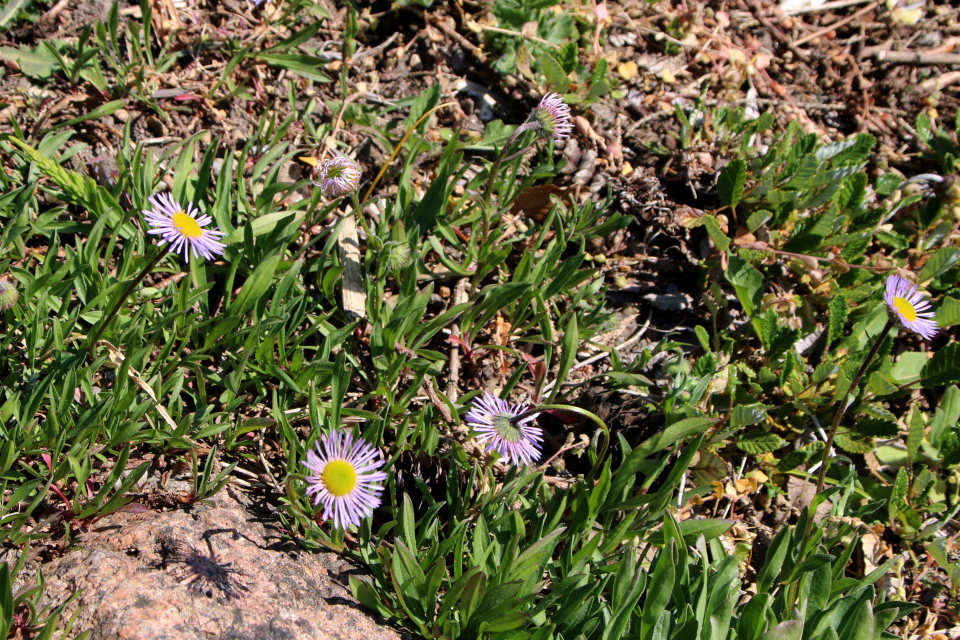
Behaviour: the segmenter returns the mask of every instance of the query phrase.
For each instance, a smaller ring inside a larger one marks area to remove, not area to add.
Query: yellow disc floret
[[[198,238],[203,236],[203,230],[194,218],[187,214],[181,211],[173,214],[172,218],[173,224],[178,231],[184,236],[191,238]]]
[[[917,313],[913,305],[907,300],[901,297],[895,297],[893,302],[899,314],[908,322],[913,322],[917,320]]]
[[[345,460],[331,460],[325,465],[322,475],[322,481],[329,493],[337,497],[341,497],[348,494],[353,490],[357,483],[357,475],[353,465]]]

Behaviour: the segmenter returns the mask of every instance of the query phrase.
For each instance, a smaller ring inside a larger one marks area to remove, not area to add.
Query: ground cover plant
[[[310,552],[342,554],[364,570],[348,580],[352,594],[372,615],[423,638],[809,640],[928,637],[957,628],[960,398],[958,207],[956,102],[947,94],[896,117],[912,142],[895,149],[867,106],[860,126],[823,128],[754,94],[802,74],[751,33],[733,8],[515,2],[448,8],[415,3],[334,7],[315,2],[198,3],[193,16],[144,0],[64,23],[61,3],[11,2],[0,10],[5,67],[0,78],[0,430],[0,542],[8,553],[0,569],[0,636],[83,637],[68,606],[43,600],[42,559],[80,547],[97,520],[109,514],[201,507],[228,485],[268,501],[287,540]],[[165,499],[158,471],[176,466],[193,483],[190,495]],[[671,64],[639,72],[640,34]],[[691,68],[712,86],[673,96],[670,87]],[[892,35],[910,29],[899,10],[871,6]],[[805,51],[791,42],[779,48],[812,66]],[[413,32],[392,29],[400,15],[417,26]],[[695,47],[686,69],[674,58]]]

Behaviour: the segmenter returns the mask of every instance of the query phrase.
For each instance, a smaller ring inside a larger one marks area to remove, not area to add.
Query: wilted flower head
[[[313,182],[320,187],[323,198],[332,199],[347,195],[357,189],[361,176],[361,172],[354,161],[344,156],[334,156],[321,164],[317,171],[319,182]]]
[[[524,407],[511,404],[485,392],[482,397],[474,400],[470,411],[466,416],[467,424],[478,434],[476,440],[480,443],[489,442],[485,451],[496,450],[509,464],[531,464],[539,460],[541,454],[539,450],[542,439],[542,429],[527,424],[539,417],[539,413],[527,416],[518,421],[515,419],[527,411]]]
[[[917,285],[897,275],[890,275],[886,282],[885,301],[890,310],[904,327],[917,333],[928,340],[936,336],[938,330],[937,323],[929,318],[934,318],[934,313],[928,310],[931,305],[918,290]]]
[[[4,279],[0,279],[0,312],[8,310],[14,306],[18,298],[18,292],[15,285]]]
[[[534,122],[539,124],[536,130],[539,136],[545,138],[553,137],[558,140],[567,136],[573,129],[569,106],[564,103],[561,96],[555,93],[548,93],[543,97],[526,122]]]
[[[331,434],[316,442],[316,453],[312,450],[307,450],[307,459],[303,464],[314,473],[307,477],[307,495],[316,494],[314,505],[322,502],[324,506],[323,518],[332,519],[334,528],[346,530],[350,525],[359,526],[363,518],[371,516],[374,510],[381,502],[380,494],[384,488],[379,483],[386,479],[386,473],[375,471],[385,464],[378,450],[361,439],[356,439],[346,431],[334,430]]]
[[[149,197],[152,209],[143,211],[145,219],[151,226],[147,233],[162,235],[160,246],[170,242],[173,253],[181,254],[185,262],[189,260],[190,250],[196,258],[212,259],[217,255],[222,255],[226,245],[218,241],[225,234],[216,229],[203,229],[213,219],[207,215],[196,216],[199,212],[191,202],[185,210],[168,192]]]

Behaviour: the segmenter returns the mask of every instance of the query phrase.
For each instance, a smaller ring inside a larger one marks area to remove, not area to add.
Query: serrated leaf
[[[772,213],[770,211],[761,210],[751,213],[747,220],[746,225],[748,230],[752,233],[756,232],[756,231],[773,217]]]
[[[876,396],[884,396],[896,393],[900,388],[893,383],[877,370],[869,375],[867,384],[867,388]]]
[[[761,329],[761,338],[765,349],[769,351],[771,345],[779,333],[777,315],[775,311],[771,309],[764,314]]]
[[[783,447],[787,442],[775,434],[762,431],[754,431],[749,433],[739,436],[737,440],[737,447],[742,451],[751,455],[759,455],[775,451]]]
[[[722,252],[726,251],[730,244],[730,238],[724,234],[718,222],[714,217],[708,215],[703,217],[703,221],[711,240],[718,251]]]
[[[872,149],[876,144],[877,140],[874,136],[868,133],[860,133],[854,139],[854,143],[849,147],[837,154],[833,161],[833,166],[836,167],[858,165],[866,160],[869,156]]]
[[[870,418],[858,420],[855,425],[856,433],[861,436],[868,437],[890,438],[899,435],[899,425],[894,421],[875,418]]]
[[[885,197],[891,194],[898,189],[903,180],[903,179],[900,175],[893,173],[887,173],[877,179],[875,186],[875,190],[877,195]]]
[[[818,440],[804,448],[790,452],[784,455],[778,463],[777,466],[778,471],[785,472],[792,470],[811,461],[815,458],[821,456],[823,451],[824,443]]]
[[[891,495],[891,506],[896,506],[903,500],[907,493],[909,486],[909,476],[905,467],[901,467],[898,471],[893,487]]]
[[[944,247],[938,251],[928,259],[921,271],[920,277],[920,281],[926,281],[937,277],[944,273],[956,264],[960,259],[960,249],[953,247]]]
[[[850,262],[863,255],[866,250],[872,242],[872,237],[868,234],[855,235],[848,241],[845,244],[841,250],[841,256],[845,261]]]
[[[947,296],[942,301],[936,312],[936,321],[939,327],[948,327],[960,324],[960,300]]]
[[[936,352],[931,360],[924,367],[921,373],[921,387],[929,389],[952,384],[960,383],[960,343],[952,343]]]
[[[544,73],[548,87],[552,90],[562,94],[566,92],[570,85],[570,79],[553,56],[546,54],[539,59],[542,72]]]
[[[723,202],[728,206],[735,207],[739,202],[742,196],[745,183],[746,173],[746,164],[743,159],[737,158],[732,160],[725,166],[718,179],[717,186],[718,194]]]
[[[835,442],[842,450],[852,453],[861,454],[870,452],[875,449],[875,444],[872,438],[862,437],[854,435],[841,434],[837,434],[835,438]]]
[[[832,343],[842,335],[849,313],[849,305],[845,296],[841,293],[837,292],[830,302],[829,307],[828,334],[828,345]]]
[[[556,56],[556,60],[565,74],[570,74],[576,69],[578,60],[578,45],[576,41],[571,41],[561,47]]]
[[[696,335],[701,346],[705,351],[710,352],[710,344],[709,335],[707,331],[704,327],[700,325],[695,325],[695,331]]]
[[[766,407],[761,404],[753,404],[751,405],[736,405],[731,412],[730,419],[730,427],[739,428],[762,422],[766,419]]]
[[[778,359],[790,350],[796,343],[800,333],[800,329],[782,328],[776,338],[771,343],[766,355],[768,361],[773,361]]]
[[[840,190],[838,202],[841,210],[845,211],[856,210],[862,204],[867,193],[868,176],[863,172],[852,175],[844,182]]]
[[[824,363],[817,366],[814,371],[811,381],[814,384],[818,384],[828,379],[839,371],[840,369],[838,365],[830,363]]]

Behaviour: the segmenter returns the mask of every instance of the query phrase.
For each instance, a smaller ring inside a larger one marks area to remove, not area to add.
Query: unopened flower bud
[[[13,307],[18,298],[18,292],[14,285],[6,280],[0,278],[0,311],[6,311]]]

